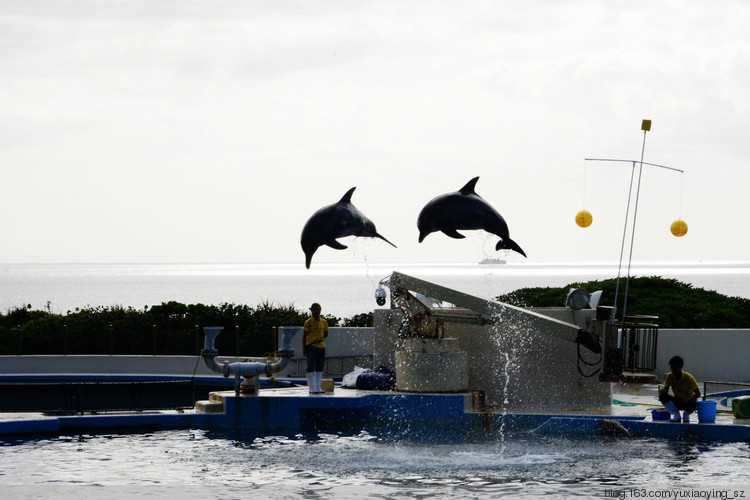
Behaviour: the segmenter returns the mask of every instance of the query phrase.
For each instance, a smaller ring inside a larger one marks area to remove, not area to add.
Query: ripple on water
[[[492,436],[469,436],[464,441],[449,443],[419,439],[402,440],[366,433],[281,436],[254,436],[198,430],[172,430],[154,433],[65,436],[53,438],[2,441],[0,452],[0,487],[108,487],[128,484],[128,490],[154,496],[166,487],[187,489],[181,500],[190,498],[188,490],[198,491],[210,484],[214,495],[223,490],[230,497],[235,489],[270,495],[280,488],[291,498],[330,495],[346,498],[424,497],[439,498],[503,495],[532,496],[551,494],[561,496],[604,495],[604,488],[628,485],[732,484],[750,484],[750,451],[745,443],[688,443],[650,439],[608,440],[552,438],[521,434],[499,440]]]

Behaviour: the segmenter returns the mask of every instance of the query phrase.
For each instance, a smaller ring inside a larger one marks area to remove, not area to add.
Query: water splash
[[[156,496],[164,492],[186,499],[201,498],[195,494],[210,484],[212,497],[239,497],[251,491],[255,495],[272,496],[283,490],[285,498],[335,497],[354,498],[448,498],[517,496],[532,498],[548,495],[555,497],[604,497],[604,488],[647,485],[722,484],[750,484],[750,471],[746,443],[716,443],[700,444],[649,439],[620,440],[615,447],[611,441],[517,434],[500,436],[497,432],[480,432],[453,440],[433,441],[395,438],[366,431],[264,436],[243,433],[194,430],[172,430],[141,434],[86,435],[3,442],[0,464],[0,485],[6,494],[16,485],[23,485],[24,491],[11,491],[8,497],[35,498],[28,492],[47,497],[52,492],[79,496],[98,496],[109,487],[128,492],[128,496]]]

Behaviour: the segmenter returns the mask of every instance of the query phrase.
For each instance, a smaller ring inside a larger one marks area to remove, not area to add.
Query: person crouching
[[[689,423],[691,414],[697,409],[697,401],[701,394],[698,384],[694,377],[689,373],[682,370],[685,361],[679,356],[675,356],[669,360],[670,372],[666,374],[663,388],[659,392],[659,400],[670,413],[670,422],[680,422],[680,409],[683,413],[682,422]],[[669,394],[670,387],[674,395]]]

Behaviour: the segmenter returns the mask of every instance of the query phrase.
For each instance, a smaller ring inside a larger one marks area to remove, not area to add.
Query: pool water
[[[518,433],[511,435],[476,433],[457,442],[438,439],[431,432],[409,437],[366,433],[318,433],[289,436],[254,436],[250,434],[201,430],[167,430],[149,433],[61,436],[19,440],[8,438],[0,441],[0,488],[3,498],[86,497],[90,495],[200,498],[329,498],[491,498],[512,495],[516,497],[611,497],[628,488],[744,488],[746,499],[750,494],[750,446],[746,443],[727,443],[672,441],[655,439],[565,438]]]

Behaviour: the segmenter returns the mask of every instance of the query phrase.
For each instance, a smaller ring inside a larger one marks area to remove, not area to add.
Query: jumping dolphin
[[[420,244],[427,235],[438,230],[450,237],[459,239],[466,237],[456,231],[460,229],[471,230],[476,229],[482,229],[501,238],[496,245],[495,250],[504,249],[513,250],[526,257],[525,253],[517,243],[510,239],[507,223],[499,213],[474,191],[479,177],[475,177],[458,191],[438,196],[427,203],[419,214],[417,224],[420,232],[419,239]]]
[[[391,245],[397,247],[378,233],[373,222],[358,210],[351,202],[351,198],[356,186],[345,192],[343,197],[336,203],[324,207],[315,212],[307,221],[302,231],[301,238],[301,245],[306,257],[306,268],[309,269],[313,255],[320,246],[325,245],[338,250],[346,249],[348,247],[335,240],[338,238],[348,236],[374,237],[382,239]]]

